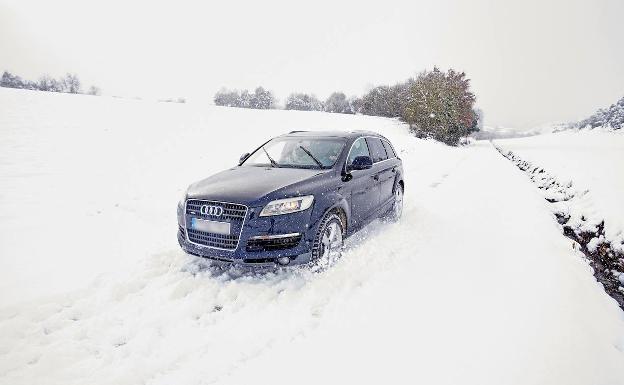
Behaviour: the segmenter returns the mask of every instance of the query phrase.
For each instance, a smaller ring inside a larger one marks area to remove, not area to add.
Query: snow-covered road
[[[624,314],[595,281],[586,263],[571,248],[539,193],[526,176],[485,142],[459,149],[412,138],[402,125],[387,119],[317,113],[245,110],[36,93],[0,89],[0,177],[5,188],[0,194],[0,384],[124,384],[295,383],[560,384],[624,384]],[[405,216],[399,224],[375,223],[349,241],[350,247],[342,259],[323,272],[289,271],[254,276],[217,273],[179,250],[175,242],[175,202],[186,183],[232,164],[238,155],[263,139],[291,129],[374,129],[389,137],[399,149],[406,168]],[[202,150],[200,143],[217,138],[223,149],[214,155]],[[32,219],[45,205],[55,223]],[[44,244],[24,233],[44,233]]]

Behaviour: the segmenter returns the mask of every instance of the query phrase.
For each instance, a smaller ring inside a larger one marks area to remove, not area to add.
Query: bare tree
[[[81,83],[77,75],[75,74],[67,73],[65,77],[61,79],[64,91],[69,93],[73,93],[75,94],[80,93],[81,89]]]
[[[46,74],[40,77],[37,83],[38,85],[38,89],[42,91],[55,92],[62,92],[62,87],[57,80],[53,78]]]

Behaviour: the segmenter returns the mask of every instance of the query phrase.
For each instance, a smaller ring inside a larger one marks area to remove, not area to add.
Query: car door
[[[378,208],[380,209],[390,202],[393,197],[392,193],[395,175],[395,170],[393,170],[393,162],[388,159],[388,156],[380,138],[373,137],[366,138],[371,154],[373,162],[373,177],[378,186],[379,192],[379,199]]]
[[[388,159],[385,163],[387,164],[385,169],[391,171],[388,173],[389,177],[382,183],[381,190],[381,194],[390,201],[393,201],[394,197],[394,189],[397,176],[400,172],[400,162],[396,155],[394,149],[390,143],[385,139],[381,139],[387,155]],[[384,202],[382,199],[382,205]]]
[[[375,172],[372,168],[364,170],[350,170],[351,178],[344,183],[349,186],[351,193],[351,220],[353,228],[358,228],[362,226],[375,214],[379,204],[379,185],[374,178]],[[358,138],[353,144],[347,158],[346,165],[347,170],[357,156],[370,156],[370,152],[367,144],[365,138]]]

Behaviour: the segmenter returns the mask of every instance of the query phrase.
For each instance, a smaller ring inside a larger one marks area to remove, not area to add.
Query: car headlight
[[[272,201],[264,207],[259,216],[268,216],[279,215],[297,212],[302,211],[307,209],[313,204],[314,196],[310,195],[308,196],[297,197],[291,198],[281,199]]]

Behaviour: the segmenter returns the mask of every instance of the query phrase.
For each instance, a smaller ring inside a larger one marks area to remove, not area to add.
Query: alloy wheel
[[[398,185],[395,190],[395,199],[393,207],[393,218],[395,221],[400,219],[402,214],[403,208],[403,188],[399,185]]]
[[[337,222],[338,221],[331,221],[326,227],[323,232],[321,239],[321,251],[320,255],[324,258],[332,258],[340,254],[343,244],[343,239],[342,230]]]

